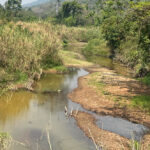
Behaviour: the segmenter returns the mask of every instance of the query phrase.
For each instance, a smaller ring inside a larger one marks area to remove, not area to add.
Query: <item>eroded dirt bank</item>
[[[131,141],[128,139],[120,136],[120,135],[107,131],[100,129],[96,124],[96,119],[90,114],[83,112],[79,111],[77,116],[75,112],[74,115],[73,115],[77,122],[77,125],[85,132],[86,136],[87,136],[93,140],[96,144],[100,146],[104,149],[109,150],[129,150],[131,149],[133,145],[132,146],[132,141]],[[142,141],[141,140],[142,145],[141,150],[149,150],[148,147],[149,149],[150,140],[149,142],[150,135],[145,135]]]
[[[118,75],[113,71],[105,68],[92,67],[87,70],[91,72],[89,75],[79,78],[78,88],[68,95],[71,100],[82,105],[82,107],[86,109],[101,115],[109,115],[124,118],[132,122],[142,124],[150,128],[150,117],[149,113],[139,108],[132,107],[131,102],[131,97],[135,96],[139,94],[150,94],[150,89],[147,87],[141,84],[136,80],[125,77]],[[115,150],[130,149],[131,141],[116,134],[111,132],[102,130],[95,124],[95,120],[93,116],[84,112],[80,112],[76,115],[74,115],[75,118],[79,127],[84,131],[87,136],[91,138],[91,134],[95,140],[97,144],[109,150]],[[150,142],[150,135],[146,135],[143,137],[142,146],[143,146],[142,150],[149,150]],[[89,128],[91,132],[89,132]]]
[[[146,112],[139,108],[134,108],[129,104],[131,103],[130,98],[140,93],[145,93],[150,94],[150,89],[143,85],[139,84],[139,82],[133,79],[121,76],[118,75],[111,70],[109,70],[105,68],[88,68],[91,72],[95,72],[86,76],[79,78],[79,81],[78,88],[68,95],[71,100],[82,105],[84,109],[90,110],[97,113],[101,115],[108,115],[121,117],[133,122],[142,124],[148,127],[150,127],[150,115]]]

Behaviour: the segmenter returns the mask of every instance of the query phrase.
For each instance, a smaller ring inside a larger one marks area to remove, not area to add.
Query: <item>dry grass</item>
[[[84,67],[88,67],[94,65],[92,63],[88,62],[85,60],[84,59],[82,55],[78,53],[70,51],[60,51],[59,54],[62,59],[62,60],[64,64],[64,65],[69,66]]]

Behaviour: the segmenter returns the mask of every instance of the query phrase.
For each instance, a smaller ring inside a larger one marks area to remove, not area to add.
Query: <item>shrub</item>
[[[11,23],[4,24],[0,26],[0,45],[1,49],[0,62],[0,67],[3,72],[5,72],[5,77],[4,77],[3,81],[8,81],[8,79],[4,79],[9,75],[6,74],[11,74],[11,81],[15,80],[14,81],[22,79],[24,80],[28,77],[31,77],[33,73],[40,70],[40,68],[45,68],[55,66],[62,64],[61,60],[58,55],[58,51],[61,49],[62,43],[60,38],[61,38],[57,33],[57,32],[51,24],[38,22],[30,23],[20,22],[16,23],[10,22]]]

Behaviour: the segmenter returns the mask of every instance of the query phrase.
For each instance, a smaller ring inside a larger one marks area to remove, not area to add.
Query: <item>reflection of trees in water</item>
[[[65,79],[62,85],[63,91],[63,92],[67,94],[70,90],[72,84],[75,84],[77,81],[77,77],[80,70],[81,69],[75,68],[71,68],[70,73],[66,75],[65,74]]]
[[[38,103],[41,105],[45,105],[50,106],[44,109],[47,109],[48,108],[51,113],[55,113],[64,112],[64,108],[67,104],[68,103],[66,94],[60,93],[50,93],[52,94],[42,95],[38,96]]]
[[[75,68],[69,68],[69,72],[70,72],[68,76],[70,79],[75,78],[73,77],[79,73],[77,72],[81,69]]]
[[[14,121],[15,123],[15,119],[19,116],[21,117],[21,114],[28,112],[29,108],[30,108],[30,104],[32,100],[36,100],[38,105],[37,107],[39,106],[43,106],[44,104],[48,104],[50,107],[50,111],[53,113],[59,112],[63,112],[64,111],[64,107],[67,106],[67,92],[69,91],[70,87],[70,82],[72,82],[74,81],[74,77],[78,75],[78,73],[79,69],[74,69],[71,69],[70,73],[66,75],[59,75],[55,74],[47,75],[44,77],[37,83],[39,87],[38,88],[43,90],[46,89],[54,91],[61,89],[62,91],[61,93],[53,92],[49,94],[36,94],[29,92],[25,91],[13,92],[9,92],[5,95],[1,97],[0,98],[0,123],[1,125],[5,125],[7,121]]]
[[[31,99],[33,99],[35,95],[33,93],[22,91],[18,92],[9,92],[5,95],[0,97],[0,121],[3,125],[5,124],[7,120],[12,120],[14,119],[20,114],[28,111],[30,104]]]
[[[38,82],[37,83],[36,88],[35,86],[35,90],[42,91],[49,91],[47,90],[52,91],[56,91],[60,89],[62,82],[63,84],[64,79],[64,75],[52,74],[48,74],[46,75]]]

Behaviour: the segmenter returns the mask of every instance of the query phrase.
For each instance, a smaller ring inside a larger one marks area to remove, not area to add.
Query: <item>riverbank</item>
[[[97,145],[102,148],[108,150],[128,150],[132,149],[134,145],[136,142],[123,137],[115,133],[104,130],[100,128],[96,125],[96,119],[90,114],[84,112],[80,112],[80,110],[76,116],[76,112],[74,112],[73,116],[77,122],[77,124],[86,135],[87,136]],[[150,139],[150,135],[145,135],[138,146],[140,147],[140,150],[149,150],[150,142],[149,137]]]
[[[128,120],[134,123],[142,124],[150,128],[150,119],[149,110],[145,109],[139,105],[135,105],[133,98],[136,96],[144,94],[149,96],[150,90],[148,87],[142,84],[137,80],[122,76],[115,73],[115,71],[100,67],[88,67],[87,70],[91,73],[86,76],[79,78],[78,83],[78,87],[67,96],[74,102],[81,104],[82,107],[95,113],[99,115],[106,116],[111,116],[123,118]],[[99,146],[103,146],[107,149],[118,149],[122,150],[122,145],[124,149],[131,149],[131,141],[125,138],[119,140],[120,136],[114,133],[100,129],[95,123],[95,120],[93,116],[86,113],[80,112],[76,115],[74,115],[78,125],[85,133],[89,138],[92,138],[89,132],[89,128],[90,129],[96,142]],[[149,135],[144,135],[142,142],[143,150],[148,150],[150,144]],[[113,144],[110,143],[115,143]]]
[[[150,117],[149,113],[143,110],[139,108],[134,107],[131,98],[139,94],[148,94],[150,93],[150,89],[144,85],[141,84],[136,80],[121,76],[117,75],[114,71],[104,68],[89,68],[87,69],[91,72],[95,72],[79,79],[79,87],[69,94],[69,98],[73,101],[81,104],[85,109],[90,110],[99,114],[103,115],[107,115],[118,116],[129,120],[133,122],[142,124],[147,126],[150,127]]]

